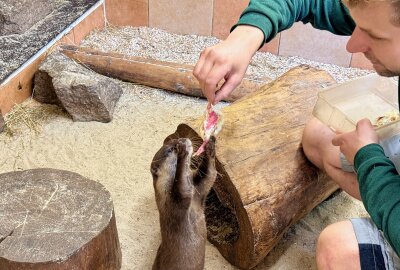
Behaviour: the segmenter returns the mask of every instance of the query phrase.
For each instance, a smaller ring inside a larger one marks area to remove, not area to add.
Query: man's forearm
[[[252,56],[264,43],[264,34],[259,28],[252,26],[244,25],[240,25],[234,29],[230,34],[226,40],[226,41],[233,42],[237,42],[242,44],[246,49],[246,51],[250,52]]]

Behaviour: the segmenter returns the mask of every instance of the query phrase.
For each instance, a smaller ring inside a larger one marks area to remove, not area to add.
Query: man
[[[314,118],[306,126],[303,134],[302,143],[305,154],[311,162],[323,170],[346,192],[357,199],[361,198],[372,219],[354,219],[333,224],[324,229],[318,240],[317,249],[317,265],[319,269],[400,269],[400,177],[393,164],[385,155],[370,121],[366,119],[359,121],[355,131],[341,134],[336,134],[329,128]],[[205,95],[211,103],[215,104],[232,92],[242,79],[253,55],[264,43],[272,39],[278,32],[288,28],[296,21],[309,22],[316,28],[323,29],[342,35],[351,35],[346,48],[351,53],[362,52],[372,63],[378,74],[385,76],[400,76],[400,0],[345,0],[344,4],[337,0],[252,0],[226,40],[203,51],[193,73],[199,81]],[[219,90],[215,87],[221,79],[226,79],[224,84]]]

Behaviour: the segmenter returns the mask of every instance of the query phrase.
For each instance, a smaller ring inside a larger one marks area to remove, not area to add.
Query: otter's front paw
[[[213,158],[215,157],[215,146],[216,140],[215,136],[211,136],[206,146],[206,155]]]
[[[177,153],[178,157],[183,158],[187,156],[188,154],[188,152],[187,152],[185,143],[179,142],[181,143],[178,143],[176,147],[177,151]]]

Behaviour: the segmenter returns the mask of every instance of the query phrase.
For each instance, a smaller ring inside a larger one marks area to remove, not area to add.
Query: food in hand
[[[193,155],[193,156],[197,156],[204,152],[206,144],[207,144],[210,139],[211,136],[216,136],[222,128],[223,122],[223,118],[221,113],[215,111],[212,105],[208,107],[206,111],[206,115],[205,119],[203,123],[203,130],[204,134],[203,143]]]

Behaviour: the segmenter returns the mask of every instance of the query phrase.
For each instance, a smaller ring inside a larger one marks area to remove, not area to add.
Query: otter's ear
[[[170,134],[172,135],[167,136],[164,141],[163,143],[164,145],[167,144],[175,138],[173,137],[177,137],[176,136],[175,134]]]
[[[153,176],[157,175],[158,171],[158,168],[155,166],[151,166],[150,171]]]

